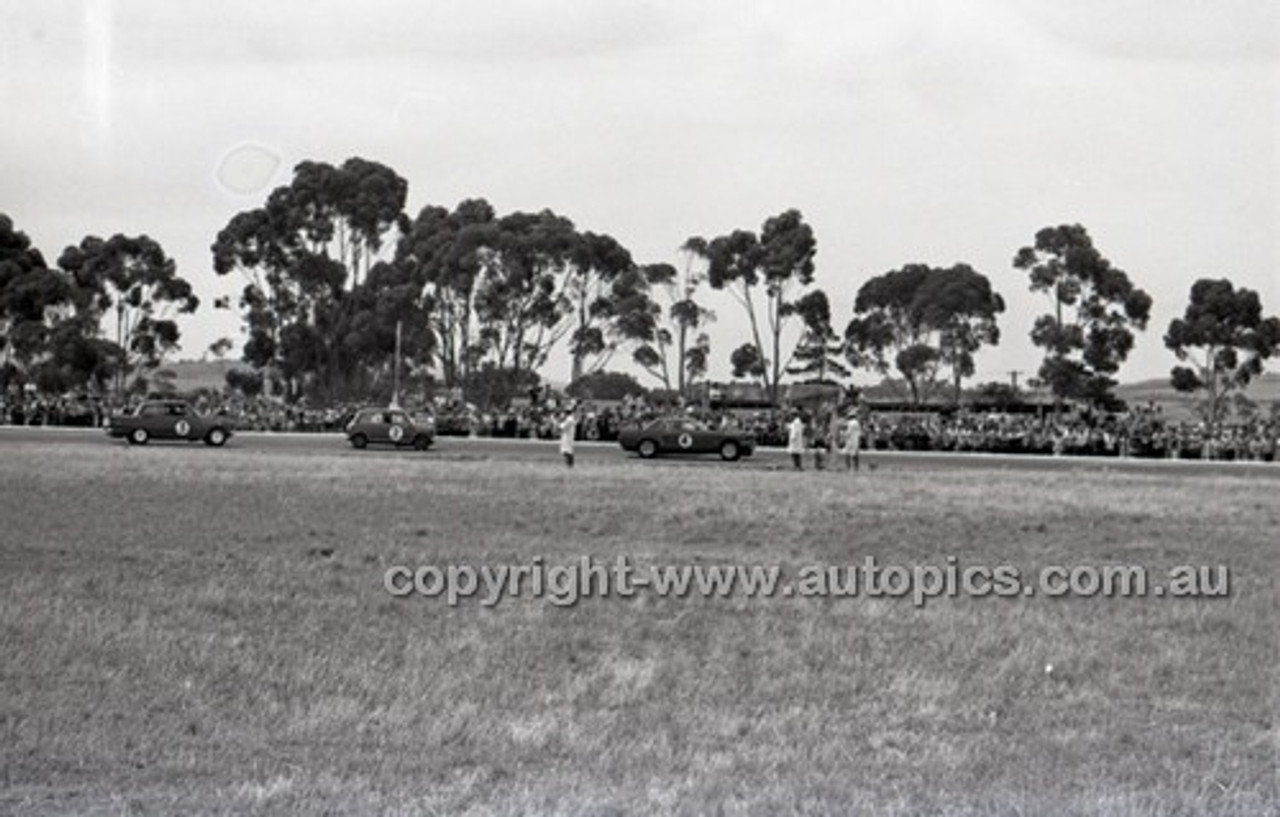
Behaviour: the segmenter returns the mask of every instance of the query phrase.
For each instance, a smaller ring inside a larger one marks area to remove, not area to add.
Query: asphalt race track
[[[0,456],[6,444],[37,443],[50,445],[89,444],[160,452],[168,449],[197,448],[207,450],[210,457],[233,455],[238,451],[266,452],[277,451],[298,455],[370,457],[409,457],[446,460],[560,460],[557,440],[442,437],[426,452],[372,447],[359,452],[351,447],[340,434],[257,432],[239,432],[220,450],[196,443],[150,441],[145,447],[130,446],[125,440],[109,438],[101,428],[0,426]],[[1280,463],[1098,458],[936,452],[864,451],[861,459],[863,470],[931,468],[980,468],[1078,471],[1082,470],[1161,474],[1215,474],[1280,479]],[[736,463],[722,462],[717,456],[640,458],[636,454],[622,451],[615,442],[578,442],[575,447],[577,463],[629,462],[638,467],[665,467],[680,466],[790,470],[790,459],[784,449],[764,448]],[[805,456],[805,467],[812,469],[812,456]]]

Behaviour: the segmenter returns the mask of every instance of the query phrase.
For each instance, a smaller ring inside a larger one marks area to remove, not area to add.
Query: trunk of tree
[[[123,399],[123,386],[124,370],[127,357],[125,354],[123,343],[123,304],[117,305],[117,344],[120,350],[120,359],[117,366],[116,379],[116,389],[117,399]]]
[[[514,340],[513,363],[512,369],[513,375],[517,380],[521,369],[522,356],[524,351],[524,327],[523,320],[518,322]]]
[[[768,379],[765,373],[765,349],[760,334],[750,287],[744,283],[742,287],[744,301],[749,318],[753,340],[760,358],[761,370],[759,377],[764,387],[768,389]],[[776,395],[770,394],[771,400],[776,407]]]
[[[661,363],[662,379],[665,390],[669,392],[672,390],[669,365],[667,357],[669,351],[665,346],[661,346],[660,359]],[[680,386],[683,387],[683,382]],[[681,381],[684,379],[681,377]]]
[[[774,405],[778,405],[778,396],[782,367],[780,354],[781,316],[780,312],[782,295],[780,291],[779,294],[770,298],[770,327],[772,335],[772,342],[773,354],[771,360],[771,374],[769,386],[770,400]]]
[[[474,314],[474,308],[475,286],[473,281],[471,287],[467,290],[461,321],[459,351],[462,383],[468,382],[472,373],[473,354],[471,340],[471,327]]]
[[[1064,355],[1062,349],[1062,331],[1063,327],[1061,294],[1059,289],[1055,286],[1055,315],[1057,334],[1054,353],[1055,361],[1058,365],[1058,371],[1061,372]],[[1052,386],[1054,397],[1054,422],[1059,423],[1062,411],[1062,397],[1059,385],[1055,382]]]
[[[447,388],[453,388],[458,383],[458,327],[453,305],[442,299],[440,310],[442,331],[438,340],[440,347],[437,357],[441,362],[442,374]]]
[[[1208,406],[1209,410],[1207,420],[1208,432],[1211,437],[1216,436],[1217,428],[1220,420],[1222,396],[1219,385],[1219,376],[1217,364],[1217,349],[1210,345],[1208,352],[1210,362],[1207,381],[1208,399]]]
[[[581,348],[581,336],[574,343],[574,349],[572,350],[571,383],[575,382],[583,376],[583,356]],[[578,330],[579,336],[587,328],[586,293],[580,293],[578,300]]]
[[[685,364],[686,366],[687,342],[688,329],[682,322],[678,331],[677,378],[679,394],[683,395],[688,385]],[[664,378],[667,382],[666,386],[667,390],[671,390],[670,380],[666,373],[667,365],[666,356],[664,353],[663,358]]]

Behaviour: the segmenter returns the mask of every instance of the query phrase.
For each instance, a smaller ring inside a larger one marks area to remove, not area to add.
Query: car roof
[[[356,417],[397,413],[410,416],[415,413],[402,408],[376,407],[368,407],[366,408],[358,409],[355,414]]]

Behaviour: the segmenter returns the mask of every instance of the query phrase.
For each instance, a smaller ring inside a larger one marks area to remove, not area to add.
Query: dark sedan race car
[[[721,430],[713,429],[694,419],[683,417],[667,417],[652,421],[642,426],[623,429],[619,435],[619,444],[624,451],[636,451],[641,457],[652,458],[662,454],[707,454],[718,453],[725,461],[733,461],[753,453],[756,446],[755,437],[749,433],[733,429]]]
[[[384,444],[400,447],[412,447],[419,450],[426,450],[433,444],[435,433],[434,424],[429,414],[420,413],[412,417],[404,410],[389,408],[368,408],[358,411],[346,428],[348,441],[357,449],[362,449],[371,444]]]
[[[111,416],[106,422],[106,432],[111,437],[127,439],[130,444],[141,445],[152,439],[163,440],[202,441],[211,446],[221,446],[232,436],[234,424],[230,418],[221,416],[200,414],[186,402],[181,400],[150,400],[142,403],[131,413]]]

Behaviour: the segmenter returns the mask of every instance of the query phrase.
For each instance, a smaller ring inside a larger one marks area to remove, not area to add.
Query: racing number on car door
[[[397,443],[401,442],[404,436],[404,427],[398,424],[392,424],[388,431],[389,436],[392,442]]]
[[[184,438],[189,435],[191,428],[189,422],[184,419],[179,419],[174,426],[174,432],[177,437]]]

